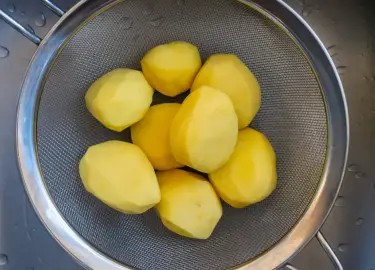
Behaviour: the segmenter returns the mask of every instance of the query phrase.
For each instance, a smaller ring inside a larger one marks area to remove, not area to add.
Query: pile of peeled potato
[[[129,214],[140,214],[155,206],[163,224],[170,230],[178,234],[191,238],[206,239],[210,236],[222,215],[222,207],[220,198],[235,208],[242,208],[258,202],[270,195],[275,188],[277,182],[275,153],[270,143],[262,133],[248,127],[259,109],[261,100],[260,87],[255,77],[244,63],[234,55],[226,54],[218,54],[210,56],[202,67],[198,48],[188,42],[173,42],[152,48],[141,61],[142,71],[123,68],[116,69],[101,77],[91,85],[85,96],[86,105],[91,114],[107,128],[119,132],[130,127],[132,143],[117,141],[109,141],[89,147],[79,164],[80,175],[86,189],[100,200],[116,210]],[[190,89],[190,93],[181,104],[175,103],[167,103],[151,106],[154,89],[167,96],[173,97]],[[185,165],[208,175],[208,180],[203,175],[182,170]]]

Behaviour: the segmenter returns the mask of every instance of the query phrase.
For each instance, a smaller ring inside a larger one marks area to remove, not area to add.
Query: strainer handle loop
[[[316,237],[322,247],[334,265],[337,270],[344,270],[344,269],[341,263],[333,250],[323,235],[321,231],[318,231]]]
[[[299,270],[299,269],[290,264],[286,264],[284,268],[288,270]]]
[[[41,43],[42,39],[34,33],[26,28],[20,23],[1,9],[0,10],[0,18],[2,19],[12,27],[31,41],[37,45]],[[59,16],[63,16],[65,12],[60,8],[50,1],[48,0],[42,0],[42,3],[52,11]]]
[[[60,8],[51,1],[49,0],[42,0],[42,3],[53,12],[57,15],[61,17],[62,16],[65,14],[65,11]]]
[[[324,250],[327,255],[334,265],[336,270],[344,270],[344,269],[341,263],[331,247],[323,235],[321,231],[318,231],[316,237],[321,246]],[[286,269],[291,270],[297,270],[299,269],[290,264],[286,264],[285,267]]]

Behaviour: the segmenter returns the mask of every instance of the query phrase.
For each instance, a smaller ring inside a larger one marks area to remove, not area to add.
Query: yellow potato
[[[139,147],[133,144],[119,141],[108,141],[90,147],[81,160],[79,166],[80,175],[86,190],[111,207],[119,211],[130,214],[137,214],[145,212],[160,201],[160,191],[155,173],[151,164],[148,160],[146,156]]]
[[[133,143],[139,146],[144,151],[154,168],[158,170],[169,170],[184,166],[178,163],[172,155],[169,136],[171,123],[181,105],[177,103],[166,103],[152,106],[142,120],[132,126],[131,127],[131,135]]]
[[[159,92],[167,96],[173,97],[189,89],[190,88],[195,77],[201,66],[201,59],[197,47],[189,43],[180,41],[177,41],[155,47],[148,52],[141,61],[142,70],[149,83]]]
[[[232,103],[227,95],[220,91],[209,87],[204,86],[192,93],[185,99],[174,119],[171,126],[170,140],[172,152],[178,162],[202,172],[209,173],[218,169],[226,163],[234,150],[236,144],[238,132],[238,120]]]
[[[168,229],[180,235],[192,238],[203,239],[209,238],[222,215],[222,208],[220,200],[210,183],[200,175],[176,169],[171,171],[158,172],[157,177],[159,182],[161,193],[161,201],[155,206],[163,223]]]
[[[121,131],[138,121],[146,114],[152,102],[153,90],[144,77],[142,72],[135,70],[120,68],[122,69],[116,69],[104,75],[92,84],[85,95],[86,105],[91,114],[106,127],[115,131]]]
[[[209,179],[222,199],[233,207],[240,208],[256,203],[264,199],[270,195],[276,187],[277,182],[276,163],[276,156],[271,144],[263,134],[253,129],[245,128],[238,133],[238,141],[235,150],[230,159],[223,167],[209,175]]]
[[[234,55],[226,54],[219,54],[210,56],[197,75],[191,88],[192,92],[204,85],[209,86],[222,91],[230,97],[234,105],[238,117],[239,127],[241,129],[249,125],[259,110],[261,101],[260,87],[255,77],[242,61]]]

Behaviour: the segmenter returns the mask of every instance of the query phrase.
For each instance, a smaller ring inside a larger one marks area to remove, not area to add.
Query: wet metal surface
[[[338,198],[332,211],[322,229],[323,234],[339,258],[345,269],[366,270],[375,269],[375,260],[373,256],[375,248],[375,102],[375,16],[375,3],[371,0],[286,0],[290,5],[302,15],[322,39],[335,63],[343,82],[348,101],[351,130],[351,141],[347,174]],[[16,105],[22,80],[28,64],[37,47],[0,20],[0,125],[0,173],[0,270],[79,270],[83,269],[55,242],[40,222],[25,195],[17,168],[15,146]],[[59,18],[38,0],[2,0],[0,7],[26,27],[31,27],[37,35],[43,37]],[[300,270],[334,270],[330,260],[319,245],[315,237],[296,257],[291,260],[291,264]],[[149,17],[149,23],[156,26],[163,23],[163,19],[152,13],[154,7],[150,4],[144,15]],[[65,11],[76,1],[53,0]],[[124,29],[132,27],[132,21],[124,17],[122,22]],[[182,7],[187,0],[176,0]]]

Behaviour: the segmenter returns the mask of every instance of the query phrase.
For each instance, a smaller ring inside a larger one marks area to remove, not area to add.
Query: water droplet
[[[14,4],[8,4],[7,8],[9,12],[11,12],[12,13],[16,11],[16,8]]]
[[[27,231],[26,234],[28,241],[32,242],[30,241],[32,241],[32,237],[29,231]]]
[[[9,50],[6,48],[2,46],[0,46],[0,58],[5,58],[9,56]]]
[[[186,2],[185,4],[185,0],[177,0],[177,5],[181,6],[185,6]]]
[[[369,79],[365,76],[363,76],[362,79],[366,81]]]
[[[46,19],[45,15],[41,12],[37,15],[37,19],[36,17],[35,22],[36,26],[41,27],[43,27],[46,23]]]
[[[347,252],[349,249],[349,245],[345,243],[340,244],[338,246],[338,250],[341,252]]]
[[[25,16],[26,14],[25,10],[24,12],[23,10],[20,14],[21,16]]]
[[[354,172],[358,171],[358,165],[354,164],[352,164],[348,166],[348,171],[353,172]]]
[[[333,53],[329,55],[332,57],[330,58],[333,58],[337,56],[339,54],[337,53]]]
[[[34,34],[35,34],[35,31],[30,24],[27,24],[26,29],[27,29]]]
[[[363,218],[357,218],[356,222],[354,223],[359,226],[360,224],[361,226],[364,220]]]
[[[0,266],[5,265],[8,263],[8,259],[7,255],[3,254],[0,254]]]
[[[365,57],[365,55],[362,51],[360,54],[361,57]]]
[[[158,17],[150,21],[150,24],[155,27],[156,27],[160,26],[163,20],[163,17]]]
[[[375,77],[371,77],[371,81],[375,81]]]
[[[151,14],[153,10],[153,5],[150,3],[146,3],[146,6],[144,10],[142,11],[143,15],[144,15],[146,16]]]
[[[336,68],[338,73],[340,74],[344,74],[347,67],[345,66],[339,66],[337,67]]]
[[[133,24],[133,20],[131,18],[127,17],[123,17],[122,19],[121,17],[121,22],[120,22],[124,29],[129,29],[131,28]]]
[[[309,16],[311,14],[312,10],[313,9],[309,6],[305,6],[302,10],[302,15],[305,17]]]
[[[345,206],[345,201],[344,197],[340,196],[339,195],[335,202],[335,206],[336,206],[340,207]]]
[[[364,173],[360,172],[356,172],[354,176],[355,176],[356,179],[360,179],[364,177],[366,175]]]

